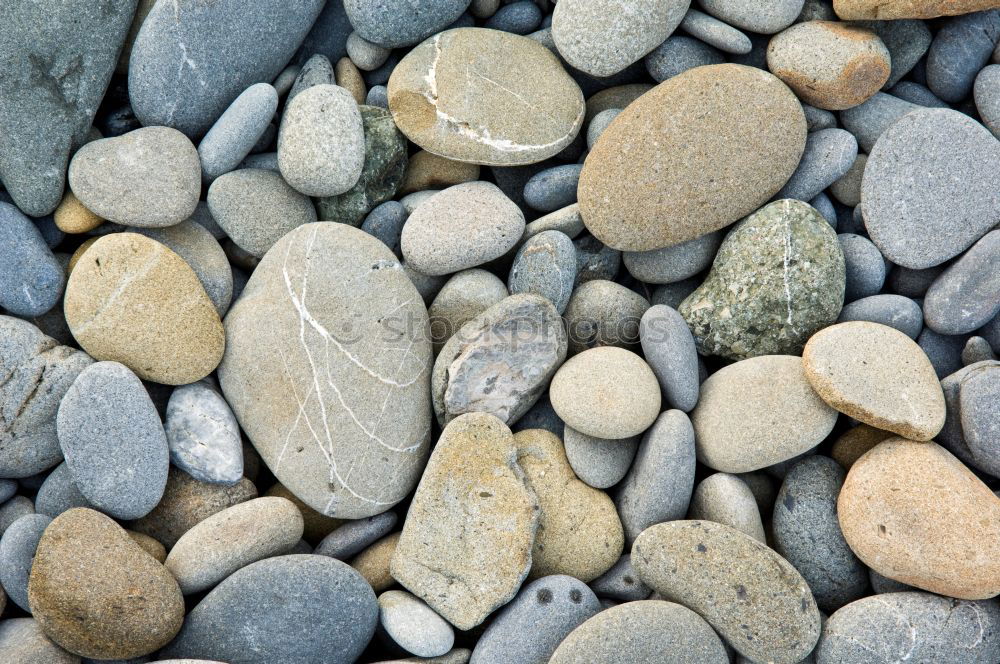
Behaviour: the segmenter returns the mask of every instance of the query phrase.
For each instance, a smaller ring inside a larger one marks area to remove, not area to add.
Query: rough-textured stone
[[[390,568],[393,577],[459,629],[469,629],[481,623],[487,616],[514,596],[532,566],[532,548],[539,517],[539,503],[517,461],[517,446],[509,429],[492,415],[475,413],[458,417],[444,429],[416,491]]]
[[[328,516],[360,518],[387,510],[411,490],[423,465],[429,442],[429,370],[431,351],[424,304],[391,252],[372,236],[343,224],[322,222],[299,227],[279,240],[261,262],[226,319],[227,347],[219,372],[221,387],[243,430],[277,478],[309,506]]]
[[[592,582],[590,586],[599,597],[607,599],[626,601],[635,601],[644,599],[650,596],[652,590],[639,580],[631,564],[630,555],[626,553],[608,572]]]
[[[965,442],[978,467],[984,468],[996,476],[1000,470],[998,460],[1000,456],[1000,431],[997,426],[1000,415],[1000,372],[995,365],[988,364],[970,372],[961,382],[959,396],[961,415],[961,427]]]
[[[676,310],[664,305],[655,305],[646,311],[640,322],[640,337],[645,358],[659,381],[665,400],[673,407],[688,412],[697,404],[699,392],[698,359],[695,341],[685,321]]]
[[[931,44],[926,56],[926,84],[935,95],[945,102],[957,103],[966,98],[973,89],[975,79],[980,70],[988,63],[1000,38],[1000,11],[992,10],[966,14],[943,21]]]
[[[34,507],[31,499],[22,495],[17,495],[0,504],[0,536],[15,522],[24,516],[30,515],[35,513]]]
[[[763,355],[798,354],[807,340],[813,333],[835,321],[844,303],[845,263],[836,235],[819,213],[807,203],[786,199],[768,205],[735,226],[722,243],[710,273],[702,285],[683,301],[678,310],[687,322],[701,353],[740,360]]]
[[[35,498],[37,512],[53,518],[73,507],[94,507],[92,503],[82,494],[74,482],[72,474],[67,463],[64,462],[48,473]]]
[[[845,470],[849,470],[856,461],[880,442],[888,438],[895,437],[892,433],[863,424],[858,424],[844,433],[834,441],[830,456],[838,462]]]
[[[581,212],[588,229],[604,244],[621,250],[644,251],[678,244],[726,226],[757,209],[783,186],[797,166],[805,146],[806,125],[801,106],[789,89],[771,74],[740,65],[726,64],[695,68],[666,81],[623,111],[595,144],[585,161],[578,192]],[[669,216],[671,224],[662,223]]]
[[[573,292],[564,314],[569,340],[569,351],[575,354],[590,348],[612,346],[636,350],[640,339],[639,330],[642,317],[649,308],[649,303],[642,295],[622,285],[603,278],[593,278],[579,284]]]
[[[1000,230],[995,230],[986,234],[951,265],[932,283],[926,294],[923,304],[925,322],[932,330],[945,335],[957,335],[970,333],[986,324],[1000,313],[1000,260]]]
[[[171,395],[167,407],[165,427],[171,460],[174,464],[200,481],[230,485],[238,482],[243,475],[243,455],[238,423],[230,407],[216,390],[205,382],[198,382],[176,388]]]
[[[744,0],[700,0],[699,4],[709,13],[738,28],[761,34],[774,34],[786,28],[798,18],[803,10],[804,0],[781,0],[760,5]]]
[[[765,544],[766,538],[760,512],[753,494],[743,480],[736,476],[726,473],[716,473],[703,479],[695,488],[688,511],[688,519],[711,521],[729,526]]]
[[[104,220],[100,217],[85,207],[71,191],[67,191],[59,205],[53,213],[53,220],[57,228],[67,234],[74,234],[85,233],[98,227]]]

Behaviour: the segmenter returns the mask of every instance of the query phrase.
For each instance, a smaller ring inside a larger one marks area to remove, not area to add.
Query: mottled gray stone
[[[314,554],[327,556],[346,561],[392,531],[398,520],[397,514],[391,510],[380,514],[362,519],[349,521],[343,525],[338,527],[321,541],[314,550]]]
[[[614,119],[620,113],[622,109],[610,108],[596,114],[591,120],[587,129],[586,139],[588,148],[592,148],[603,132],[611,123]],[[574,204],[574,205],[578,211],[578,204]],[[583,229],[582,220],[581,222],[581,232]]]
[[[650,302],[654,306],[661,304],[676,309],[680,306],[681,302],[699,287],[702,280],[698,277],[694,277],[679,282],[658,286],[653,292]]]
[[[846,280],[844,301],[848,303],[875,295],[881,290],[885,280],[886,266],[884,259],[876,246],[870,241],[862,236],[850,233],[842,233],[837,236],[844,256]]]
[[[853,164],[858,154],[858,142],[851,133],[842,129],[832,128],[811,132],[807,137],[805,150],[799,164],[789,180],[777,194],[776,198],[788,198],[809,201],[815,197],[845,174]]]
[[[988,231],[1000,216],[1000,197],[995,196],[1000,184],[1000,143],[981,125],[960,112],[942,109],[921,109],[908,114],[887,129],[869,155],[862,183],[862,207],[866,227],[872,240],[887,259],[898,265],[918,269],[938,265],[962,252]],[[906,209],[906,215],[898,214],[900,209]]]
[[[809,204],[817,210],[831,226],[836,231],[838,222],[836,209],[830,199],[825,193],[822,192],[808,202]]]
[[[878,139],[888,127],[901,117],[910,112],[922,108],[920,106],[885,93],[878,92],[862,104],[839,112],[840,123],[855,136],[862,152],[869,154]]]
[[[447,654],[454,644],[454,631],[450,624],[433,611],[426,603],[406,591],[390,590],[378,596],[379,614],[379,632],[398,647],[419,657],[435,657]]]
[[[625,531],[627,544],[633,542],[640,533],[653,524],[683,518],[687,511],[693,490],[696,461],[694,431],[686,414],[678,410],[668,410],[663,413],[644,435],[629,473],[621,483],[613,496]]]
[[[767,205],[736,225],[723,242],[706,281],[682,302],[678,310],[688,324],[701,353],[735,359],[778,354],[798,354],[809,337],[817,330],[834,322],[843,305],[845,276],[844,255],[830,226],[814,208],[800,201],[785,199]]]
[[[0,536],[15,522],[24,516],[36,513],[32,501],[27,496],[17,495],[0,504]]]
[[[622,252],[606,246],[590,234],[585,234],[574,239],[574,245],[577,251],[577,273],[576,286],[595,279],[612,280],[617,276],[622,260]]]
[[[639,443],[638,436],[622,439],[602,439],[587,435],[566,426],[563,432],[563,440],[568,461],[579,479],[594,488],[605,489],[618,483],[629,470]]]
[[[127,367],[116,362],[97,362],[83,370],[66,393],[59,407],[57,418],[57,429],[60,445],[77,488],[97,508],[118,519],[136,519],[149,513],[160,501],[166,484],[169,456],[166,437],[159,416],[142,383]]]
[[[639,329],[641,318],[649,308],[649,303],[644,297],[620,284],[604,279],[593,279],[581,284],[575,289],[564,314],[569,340],[569,350],[573,354],[597,347],[614,346],[629,349],[635,349],[639,341]]]
[[[956,16],[945,20],[935,36],[927,53],[926,67],[927,85],[939,97],[947,102],[956,103],[965,98],[972,90],[976,76],[989,60],[1000,38],[1000,11],[990,10]]]
[[[804,0],[780,0],[761,5],[749,0],[701,0],[699,4],[709,13],[735,27],[762,34],[774,34],[791,25],[799,16],[803,9]]]
[[[961,415],[961,425],[965,443],[974,459],[978,461],[977,466],[983,468],[995,476],[1000,473],[1000,429],[997,424],[1000,420],[1000,369],[991,363],[969,373],[961,382],[959,394],[959,403]]]
[[[135,41],[129,65],[129,97],[136,116],[145,126],[162,125],[176,128],[193,138],[203,135],[239,94],[252,84],[274,80],[294,54],[323,8],[324,0],[301,0],[291,3],[280,0],[263,0],[248,6],[239,0],[223,0],[209,3],[157,3],[146,18]]]
[[[521,246],[515,257],[508,276],[508,289],[511,294],[524,293],[533,293],[548,299],[560,314],[565,311],[570,299],[576,277],[577,267],[576,250],[571,239],[561,231],[547,230],[532,236]]]
[[[666,305],[655,305],[644,313],[640,322],[639,334],[644,356],[657,378],[666,400],[670,406],[689,413],[697,403],[699,392],[698,359],[695,341],[685,321],[676,310]]]
[[[171,395],[167,408],[165,428],[170,452],[171,462],[197,479],[208,483],[231,484],[238,482],[243,475],[242,449],[238,423],[230,408],[221,395],[205,382],[199,382],[175,388]]]
[[[0,582],[8,597],[23,610],[31,613],[28,601],[28,580],[35,551],[43,532],[52,519],[42,514],[30,514],[23,516],[9,526],[0,539]]]
[[[39,217],[52,213],[62,198],[66,168],[70,155],[86,141],[92,122],[107,88],[137,5],[137,0],[110,0],[99,4],[82,0],[68,0],[56,3],[20,2],[6,6],[0,32],[0,62],[4,62],[4,74],[0,81],[0,128],[0,180],[19,208],[29,215]]]
[[[966,334],[980,328],[1000,313],[1000,230],[994,230],[981,238],[950,266],[932,283],[925,296],[923,306],[925,320],[928,327],[941,334],[950,335]]]
[[[77,664],[81,661],[79,657],[64,650],[51,641],[46,635],[37,621],[31,618],[11,618],[0,622],[0,651],[4,654],[5,664]]]
[[[682,243],[665,248],[641,252],[622,252],[623,261],[630,274],[641,281],[651,284],[663,284],[681,281],[697,274],[710,266],[723,240],[723,232],[716,231]]]
[[[936,266],[919,270],[898,266],[894,266],[888,277],[888,286],[894,293],[915,299],[923,298],[931,284],[944,270],[944,266]]]
[[[726,473],[714,473],[698,483],[693,493],[687,516],[690,519],[705,520],[729,526],[765,544],[766,538],[759,508],[753,494],[743,480],[734,475]]]
[[[386,85],[374,85],[368,91],[365,101],[365,105],[388,109],[388,91]]]
[[[13,496],[17,492],[19,485],[18,481],[13,479],[0,479],[0,504]]]
[[[625,553],[614,566],[603,575],[590,583],[591,589],[601,598],[628,602],[646,599],[651,594],[651,589],[642,582],[635,573],[634,569],[631,564],[630,555]]]
[[[469,664],[546,664],[560,643],[578,626],[601,610],[600,603],[592,590],[579,580],[566,575],[553,575],[537,579],[524,586],[510,603],[500,611],[477,642]]]
[[[896,593],[908,591],[918,591],[919,589],[883,576],[873,570],[869,569],[869,578],[874,594]]]
[[[0,476],[10,478],[26,478],[52,467],[63,458],[56,432],[56,415],[61,399],[82,370],[93,361],[88,355],[71,347],[58,345],[55,340],[45,335],[31,323],[12,317],[0,316],[0,408],[5,415],[0,426]]]
[[[894,294],[881,294],[858,299],[844,306],[836,322],[859,321],[866,321],[889,326],[901,331],[912,339],[917,339],[923,327],[923,313],[919,305],[910,298]]]
[[[935,439],[965,464],[995,475],[1000,472],[1000,463],[990,458],[980,459],[973,454],[965,438],[962,426],[961,401],[961,387],[966,380],[982,372],[996,372],[1000,366],[1000,362],[989,360],[963,367],[958,367],[951,373],[943,377],[941,384],[946,406],[946,419],[943,427]]]
[[[335,62],[346,55],[346,40],[353,30],[342,0],[328,0],[320,13],[293,60],[298,65],[302,64],[315,54],[322,54],[331,61]],[[279,95],[284,93],[279,89]]]
[[[344,6],[349,20],[360,36],[373,43],[389,48],[410,46],[417,43],[447,27],[462,15],[471,0],[392,0],[381,3],[372,3],[365,0],[344,0]]]
[[[347,54],[355,66],[362,71],[371,71],[376,69],[386,62],[391,50],[368,41],[355,32],[348,36],[346,47]]]
[[[198,145],[198,152],[202,169],[202,177],[207,183],[219,176],[237,168],[241,161],[249,154],[272,120],[278,104],[278,95],[274,87],[266,83],[256,83],[245,90],[234,100],[214,124]]]
[[[512,431],[516,432],[528,429],[544,429],[558,436],[563,435],[565,424],[555,411],[547,395],[543,395],[523,416],[516,421],[512,427]]]
[[[279,661],[293,661],[305,664],[351,664],[359,656],[373,635],[378,615],[378,607],[374,593],[362,576],[345,563],[324,556],[308,555],[287,555],[256,562],[232,574],[211,591],[189,612],[177,637],[159,653],[164,658],[207,657],[224,661],[238,661],[248,664],[272,664]],[[256,644],[252,650],[247,648],[248,643]],[[312,628],[323,624],[322,631]]]
[[[545,212],[551,212],[575,203],[576,199],[577,185],[582,168],[582,164],[569,164],[552,167],[541,171],[530,178],[525,185],[523,194],[525,202],[534,209]]]
[[[39,316],[53,309],[62,297],[67,275],[47,244],[37,226],[13,205],[0,201],[0,307],[14,315],[23,316]]]
[[[50,472],[39,489],[35,501],[36,512],[54,518],[66,511],[75,507],[85,507],[96,509],[92,503],[81,493],[74,482],[69,466],[63,462]]]
[[[430,331],[435,353],[439,353],[444,345],[462,326],[505,298],[509,295],[507,288],[497,276],[483,269],[474,268],[459,272],[450,277],[435,297],[429,308],[431,323]]]
[[[752,43],[746,35],[732,26],[704,13],[693,9],[689,9],[679,27],[698,39],[727,53],[736,54],[746,54],[752,50]]]
[[[387,201],[371,210],[365,218],[360,228],[366,232],[382,241],[399,258],[403,258],[400,246],[400,239],[403,226],[408,216],[406,209],[398,201]]]

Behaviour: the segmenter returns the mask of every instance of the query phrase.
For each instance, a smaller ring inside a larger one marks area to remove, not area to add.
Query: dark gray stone
[[[619,439],[604,439],[593,437],[566,426],[562,435],[567,459],[578,478],[594,488],[605,489],[618,483],[628,471],[634,458],[639,442],[639,437]]]
[[[389,48],[396,48],[413,45],[446,28],[461,16],[470,3],[470,0],[391,0],[375,3],[368,0],[345,0],[344,5],[350,22],[361,37],[375,44]]]
[[[533,293],[548,299],[560,314],[565,311],[573,291],[577,267],[576,250],[572,241],[566,234],[555,230],[547,230],[532,236],[519,249],[514,259],[508,278],[508,289],[511,294],[524,293]]]
[[[824,109],[820,109],[803,103],[802,106],[806,119],[807,125],[807,129],[810,133],[819,131],[824,129],[835,128],[837,125],[837,118],[832,112]]]
[[[257,83],[249,87],[236,98],[214,124],[199,144],[198,151],[202,169],[202,177],[206,182],[210,182],[220,175],[237,168],[242,160],[249,154],[270,124],[278,104],[278,96],[273,86],[266,83]]]
[[[923,327],[923,313],[920,307],[914,300],[900,295],[890,294],[881,294],[858,299],[846,305],[841,312],[837,322],[860,321],[866,321],[882,324],[897,329],[913,339],[917,339]]]
[[[53,254],[37,226],[12,204],[0,202],[0,307],[17,316],[39,316],[51,310],[59,301],[63,293],[66,277],[63,268]]]
[[[889,51],[891,59],[891,71],[884,88],[890,88],[896,85],[917,63],[924,55],[932,42],[931,32],[924,21],[908,19],[873,21],[862,21],[857,23],[875,32]],[[832,16],[829,20],[836,20]]]
[[[974,86],[974,98],[977,111],[984,124],[993,132],[994,136],[1000,135],[1000,65],[995,64],[984,67],[978,74]]]
[[[599,279],[612,280],[617,276],[622,260],[622,252],[606,246],[589,234],[585,234],[573,240],[577,253],[577,275],[576,282],[577,286],[591,280]]]
[[[964,463],[988,473],[1000,476],[1000,460],[989,457],[982,459],[973,454],[966,440],[962,425],[961,390],[964,382],[982,372],[994,372],[1000,370],[1000,362],[987,360],[960,368],[942,379],[941,384],[946,406],[946,418],[943,428],[935,438]]]
[[[561,418],[556,414],[546,393],[541,397],[526,413],[515,422],[511,428],[513,432],[529,429],[544,429],[551,432],[557,436],[563,435],[565,425]]]
[[[160,501],[166,483],[169,459],[166,435],[155,407],[138,377],[122,364],[115,362],[97,362],[83,370],[63,397],[57,416],[57,429],[60,445],[77,488],[98,509],[118,519],[136,519],[149,513]]]
[[[527,205],[539,211],[548,212],[554,211],[575,203],[577,199],[577,185],[582,168],[582,164],[569,164],[549,168],[534,175],[525,184],[523,196]]]
[[[564,315],[569,339],[569,352],[573,354],[601,346],[615,346],[628,349],[637,348],[639,341],[639,326],[642,316],[649,308],[649,303],[643,296],[620,284],[608,280],[596,279],[579,285],[573,293]]]
[[[841,125],[855,136],[862,152],[869,154],[876,142],[883,132],[897,120],[906,114],[922,107],[894,96],[879,92],[860,105],[841,111],[839,115]]]
[[[337,528],[323,539],[317,546],[313,552],[318,555],[323,555],[340,560],[346,561],[392,531],[398,520],[397,514],[391,510],[380,514],[362,519],[350,521]]]
[[[536,30],[542,21],[542,13],[537,5],[529,0],[521,0],[503,6],[486,21],[483,27],[521,35],[526,35]]]
[[[869,578],[873,590],[876,594],[893,593],[918,590],[918,589],[908,585],[883,576],[873,570],[869,569]]]
[[[654,290],[650,301],[653,306],[661,304],[668,306],[675,309],[679,307],[681,303],[686,298],[700,286],[702,279],[698,277],[695,277],[678,282],[659,286]]]
[[[315,54],[321,54],[328,58],[331,62],[335,62],[346,55],[346,46],[347,38],[353,30],[344,7],[343,0],[328,0],[303,41],[293,61],[300,65],[304,63]]]
[[[229,485],[238,482],[243,476],[243,458],[239,426],[231,409],[221,395],[206,382],[201,381],[175,388],[170,397],[166,413],[165,429],[172,463],[199,481]]]
[[[630,554],[624,554],[614,566],[603,575],[590,583],[591,589],[601,598],[607,598],[626,602],[646,599],[652,591],[637,576],[631,564]]]
[[[1000,230],[994,230],[981,238],[939,276],[931,285],[926,294],[923,305],[925,320],[928,327],[941,334],[948,335],[959,335],[972,332],[986,324],[1000,313]]]
[[[64,461],[50,472],[39,489],[35,500],[36,512],[54,518],[73,507],[85,507],[96,509],[91,502],[84,497],[74,482],[68,465]]]
[[[961,381],[959,393],[959,404],[961,416],[961,426],[965,442],[978,467],[996,476],[1000,476],[1000,397],[1000,368],[994,365],[989,364],[971,372]]]
[[[884,284],[886,268],[882,255],[874,244],[862,236],[849,233],[838,234],[838,240],[844,255],[846,280],[845,291],[845,302],[849,303],[859,299],[866,298],[878,294]]]
[[[988,341],[984,338],[979,336],[973,336],[968,339],[961,355],[962,363],[966,366],[983,361],[989,361],[996,360],[997,357]]]
[[[31,613],[28,601],[28,580],[35,551],[43,532],[53,518],[40,514],[31,514],[23,516],[9,526],[0,539],[0,582],[8,597],[23,610]]]
[[[894,293],[911,298],[923,298],[932,283],[944,270],[944,266],[938,266],[917,270],[895,265],[888,276],[888,288]]]
[[[4,502],[13,496],[17,491],[19,485],[17,481],[12,479],[0,479],[0,503]]]
[[[245,664],[272,664],[276,662],[296,662],[302,664],[351,664],[357,659],[373,635],[378,615],[378,607],[374,593],[362,576],[345,563],[324,556],[308,555],[285,555],[252,563],[229,576],[212,590],[189,612],[178,636],[159,653],[161,658],[208,658]]]
[[[379,205],[369,212],[360,229],[381,240],[399,258],[403,258],[400,246],[400,238],[403,226],[408,216],[406,209],[402,204],[396,201],[388,201]]]
[[[674,34],[669,37],[659,46],[645,56],[645,66],[651,77],[659,83],[694,67],[724,63],[725,58],[722,52],[700,40],[684,35]]]
[[[642,252],[623,252],[622,258],[626,268],[632,276],[646,283],[653,284],[664,284],[682,281],[701,272],[710,266],[723,240],[723,232],[717,231],[670,247]]]
[[[956,103],[965,98],[972,90],[976,76],[990,58],[1000,38],[1000,11],[990,10],[957,16],[947,19],[935,36],[927,53],[926,67],[927,85],[939,97],[947,102]]]
[[[675,309],[665,305],[655,305],[646,311],[640,322],[639,333],[644,356],[657,378],[669,406],[689,413],[697,403],[699,394],[698,355],[694,339],[685,321]]]
[[[994,352],[1000,353],[1000,314],[999,314],[978,331],[979,336],[981,336],[989,342]]]
[[[961,354],[966,341],[966,336],[942,335],[925,326],[916,340],[918,344],[927,356],[940,379],[957,371],[962,367]]]
[[[836,209],[833,203],[825,193],[821,192],[808,202],[812,206],[822,215],[836,232],[838,222]]]
[[[388,93],[386,85],[374,85],[368,91],[365,101],[365,105],[388,109]]]
[[[777,199],[788,198],[809,201],[843,176],[853,164],[858,154],[858,142],[850,132],[842,129],[831,128],[812,132],[807,137],[805,150],[799,164],[789,180],[776,195]]]

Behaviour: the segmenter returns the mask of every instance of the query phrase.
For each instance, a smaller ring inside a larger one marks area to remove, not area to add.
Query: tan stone
[[[551,432],[541,429],[527,429],[514,434],[518,452],[518,465],[523,469],[529,485],[536,494],[541,509],[534,543],[530,576],[534,578],[556,574],[569,575],[588,583],[608,570],[619,560],[624,544],[624,532],[613,502],[607,494],[580,481],[570,466],[561,440]]]
[[[72,272],[72,271],[83,255],[89,248],[101,238],[99,237],[94,237],[82,242],[70,257],[67,266],[67,275]]]
[[[126,530],[128,536],[145,551],[149,554],[161,564],[165,561],[167,555],[165,547],[155,539],[145,534],[130,530]]]
[[[55,225],[64,232],[70,234],[85,233],[99,226],[104,220],[100,217],[86,208],[72,192],[67,190],[62,200],[53,214]]]
[[[872,427],[866,424],[859,424],[841,435],[833,444],[830,456],[848,471],[858,459],[885,439],[893,437],[893,433]]]
[[[145,380],[179,386],[196,381],[212,372],[222,359],[225,337],[221,319],[194,271],[175,253],[160,243],[135,233],[115,233],[101,238],[86,251],[86,260],[80,259],[73,269],[67,283],[64,305],[65,317],[72,333],[83,349],[96,359],[121,362]]]
[[[803,351],[803,365],[806,377],[816,392],[833,408],[866,424],[915,440],[928,441],[942,429],[945,419],[945,404],[943,392],[933,367],[921,348],[905,334],[891,327],[869,322],[855,321],[837,324],[819,331],[810,338]]]
[[[425,150],[421,150],[410,157],[403,183],[399,192],[400,195],[432,189],[443,189],[458,184],[479,180],[480,170],[479,165],[461,162],[445,158]]]
[[[315,545],[327,535],[345,522],[344,520],[323,515],[306,504],[281,483],[275,483],[264,495],[282,497],[292,502],[299,510],[304,522],[304,533],[301,537],[311,544]]]
[[[185,609],[180,590],[171,574],[140,547],[109,517],[88,508],[73,508],[56,517],[42,535],[35,554],[29,579],[28,595],[33,614],[49,637],[69,652],[96,659],[126,659],[148,654],[162,647],[174,637],[181,627]]]
[[[845,538],[856,555],[875,572],[894,580],[939,594],[962,599],[984,599],[1000,594],[1000,501],[987,486],[947,450],[932,442],[917,442],[899,438],[892,438],[881,443],[854,464],[848,474],[838,499],[838,517]]]
[[[389,535],[374,543],[356,556],[349,564],[360,573],[371,586],[376,594],[380,593],[394,585],[396,581],[390,573],[390,562],[396,550],[401,534],[397,532]]]
[[[347,90],[359,105],[364,104],[367,96],[367,89],[362,75],[360,71],[348,57],[344,57],[336,62],[334,69],[335,80],[337,85]]]
[[[624,109],[600,136],[585,161],[578,187],[580,209],[585,225],[598,240],[617,250],[646,251],[679,244],[727,226],[759,208],[785,184],[798,164],[805,147],[806,122],[799,100],[779,79],[760,69],[734,64],[695,67],[660,84]]]
[[[839,17],[845,20],[887,20],[909,18],[923,19],[964,14],[1000,7],[999,0],[833,0],[833,7]]]

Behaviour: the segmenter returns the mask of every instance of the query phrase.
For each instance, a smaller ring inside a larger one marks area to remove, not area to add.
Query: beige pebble
[[[84,206],[71,191],[67,190],[62,200],[53,214],[55,225],[64,232],[70,234],[85,233],[99,226],[104,220]]]

